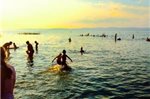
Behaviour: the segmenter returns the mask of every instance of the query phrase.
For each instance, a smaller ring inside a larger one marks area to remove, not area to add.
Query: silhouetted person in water
[[[38,51],[38,44],[39,44],[36,40],[35,43],[36,44],[35,47],[37,53]]]
[[[134,33],[132,36],[132,39],[134,39]]]
[[[71,38],[68,39],[69,43],[71,42]]]
[[[17,47],[15,43],[13,43],[14,48],[13,46],[14,50],[14,52],[17,48]]]
[[[62,61],[61,63],[62,54],[61,53],[53,59],[52,62],[56,59],[57,59],[57,64],[61,65]]]
[[[67,55],[66,54],[66,50],[63,50],[62,54],[63,52],[62,58],[62,62],[63,70],[67,70],[70,69],[68,70],[72,69],[67,65],[66,60],[67,58],[70,59],[71,62],[73,62],[71,58]]]
[[[11,41],[6,43],[2,46],[6,49],[4,50],[8,49],[9,49],[9,48],[12,43]]]
[[[14,49],[17,49],[17,47],[15,43],[13,43]]]
[[[83,47],[81,47],[80,52],[82,56],[83,54],[85,51],[84,52]]]
[[[117,32],[115,35],[115,43],[117,40]]]
[[[29,41],[26,42],[27,46],[27,51],[25,52],[29,55],[27,56],[32,59],[33,58],[34,50],[32,44],[31,45]]]
[[[11,41],[6,43],[2,46],[5,48],[5,49],[7,53],[7,57],[10,55],[9,48],[12,43]]]
[[[17,47],[15,43],[13,43],[14,49],[15,50],[18,48],[20,47]]]

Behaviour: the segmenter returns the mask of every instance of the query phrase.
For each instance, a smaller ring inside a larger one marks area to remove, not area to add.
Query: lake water
[[[106,29],[100,30],[84,29],[78,30],[54,30],[29,30],[7,31],[3,32],[0,37],[0,44],[1,46],[4,42],[11,41],[15,42],[20,48],[15,51],[10,49],[11,54],[8,63],[12,64],[16,68],[17,77],[14,94],[16,99],[109,99],[124,98],[128,99],[132,98],[137,98],[150,97],[150,42],[146,42],[145,39],[150,36],[150,30],[137,29],[131,30],[108,30]],[[40,73],[48,69],[52,64],[51,62],[54,57],[60,53],[65,48],[69,57],[73,60],[72,64],[68,59],[68,64],[74,69],[68,73],[50,73],[52,72]],[[27,59],[26,50],[26,44],[27,39],[35,46],[34,42],[35,40],[39,42],[39,52],[34,54],[33,64],[30,64]],[[80,34],[86,34],[89,33],[95,35],[100,35],[104,33],[108,35],[106,38],[100,37],[85,36],[81,37]],[[19,32],[40,32],[40,35],[18,35]],[[114,37],[115,33],[123,40],[115,42]],[[81,45],[86,52],[82,55],[79,53]],[[72,41],[71,43],[67,42],[69,37],[71,37]],[[132,39],[132,34],[135,34],[135,39]]]

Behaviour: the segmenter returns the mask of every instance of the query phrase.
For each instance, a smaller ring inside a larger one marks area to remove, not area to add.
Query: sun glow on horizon
[[[105,27],[120,27],[118,26],[127,27],[150,27],[150,26],[148,21],[150,16],[149,9],[150,11],[150,6],[148,5],[144,6],[138,6],[131,2],[131,4],[125,4],[121,2],[114,2],[114,0],[109,1],[101,0],[97,0],[97,2],[92,1],[78,0],[47,0],[0,0],[0,17],[1,29],[12,29],[33,28],[84,28]],[[145,1],[141,1],[137,0],[141,4]]]

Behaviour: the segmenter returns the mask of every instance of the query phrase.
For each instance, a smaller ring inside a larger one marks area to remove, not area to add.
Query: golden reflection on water
[[[20,48],[16,51],[11,50],[11,57],[9,61],[15,68],[17,73],[17,78],[15,90],[15,98],[18,99],[25,98],[32,99],[36,99],[40,97],[40,99],[44,99],[61,98],[59,97],[65,98],[68,96],[72,96],[69,98],[83,98],[90,97],[89,93],[93,93],[93,98],[98,97],[97,99],[102,97],[107,99],[106,94],[110,95],[108,98],[116,97],[122,95],[126,94],[124,97],[128,98],[129,94],[123,90],[129,90],[133,92],[133,94],[137,95],[139,93],[134,93],[137,90],[144,95],[147,95],[147,89],[145,89],[145,82],[148,83],[149,73],[150,69],[149,68],[149,43],[142,40],[129,40],[125,38],[121,41],[115,42],[113,37],[106,38],[90,37],[81,37],[76,34],[68,35],[61,32],[57,34],[53,33],[47,33],[38,35],[29,35],[7,34],[3,34],[0,38],[0,45],[11,40],[17,44]],[[62,75],[63,74],[56,74],[50,73],[40,74],[52,65],[51,60],[60,52],[65,48],[68,55],[73,59],[73,63],[68,63],[74,70],[70,73]],[[26,46],[26,41],[29,40],[33,44],[35,40],[39,42],[39,53],[35,54],[33,62],[28,61],[26,58],[26,52],[25,54]],[[80,55],[79,50],[82,45],[86,52],[84,55]],[[72,43],[68,43],[69,35],[72,39]],[[141,33],[138,33],[139,37],[141,37]],[[134,88],[135,86],[139,86],[139,84],[142,86]],[[100,92],[100,95],[96,94]],[[123,85],[126,84],[126,86]]]

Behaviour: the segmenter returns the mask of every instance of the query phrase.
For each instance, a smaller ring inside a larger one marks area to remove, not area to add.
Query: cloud
[[[0,7],[4,8],[2,10],[1,21],[3,29],[4,28],[39,28],[70,28],[94,27],[98,27],[117,26],[115,27],[122,26],[130,26],[134,27],[139,26],[144,26],[149,27],[148,20],[149,22],[150,12],[149,0],[0,0],[4,2],[3,3]],[[136,24],[136,21],[138,21],[138,24]]]
[[[150,27],[149,25],[150,15],[149,11],[150,7],[145,6],[138,6],[134,5],[134,6],[118,3],[111,2],[107,3],[101,2],[99,4],[91,5],[88,6],[88,12],[86,14],[84,13],[87,16],[82,19],[77,21],[76,24],[79,23],[83,26],[94,27],[94,26],[101,27],[101,26],[105,27],[110,26],[114,26],[118,27],[119,26],[134,27],[138,26],[139,27]],[[138,24],[135,23],[138,22]]]
[[[130,19],[126,18],[105,18],[107,19],[102,19],[88,20],[82,20],[79,22],[84,23],[91,24],[104,23],[113,23],[111,24],[116,23],[118,23],[130,21]]]

